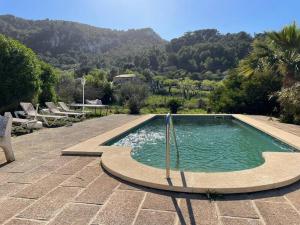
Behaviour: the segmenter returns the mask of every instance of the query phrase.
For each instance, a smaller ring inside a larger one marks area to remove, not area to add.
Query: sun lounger
[[[60,111],[58,107],[52,102],[47,102],[45,103],[51,113],[59,115],[72,116],[76,118],[80,117],[84,117],[85,115],[85,113],[71,112],[64,112]]]
[[[15,160],[15,159],[11,143],[11,135],[12,121],[12,117],[10,113],[5,113],[5,115],[4,116],[0,116],[0,147],[3,148],[7,162],[11,162]]]
[[[20,104],[22,108],[26,114],[27,117],[37,119],[35,120],[40,120],[46,124],[48,126],[53,124],[58,120],[64,120],[64,121],[68,118],[65,116],[51,115],[39,114],[38,111],[38,107],[36,110],[31,103],[29,103],[21,102]]]
[[[26,115],[24,111],[15,111],[14,113],[16,117],[15,118],[13,117],[12,121],[13,125],[20,125],[28,129],[41,129],[43,126],[42,122],[39,121],[35,119],[23,119]],[[20,118],[21,115],[23,118]]]
[[[58,102],[59,105],[63,111],[68,112],[77,112],[75,110],[71,110],[65,102]],[[92,113],[89,111],[83,111],[85,112],[81,112],[87,114],[88,113]]]

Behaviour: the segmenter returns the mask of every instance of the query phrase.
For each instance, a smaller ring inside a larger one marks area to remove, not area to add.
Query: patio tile
[[[49,225],[79,225],[88,224],[90,220],[94,217],[99,210],[101,206],[92,205],[78,204],[74,204],[70,203],[57,217],[56,215],[55,219],[50,222]]]
[[[12,217],[34,202],[34,200],[24,199],[8,198],[0,202],[0,224]]]
[[[20,213],[17,217],[22,218],[30,219],[43,220],[48,220],[62,207],[68,202],[72,200],[76,195],[79,192],[80,188],[74,187],[59,187],[54,190],[45,196],[41,198],[24,211]]]
[[[47,223],[40,221],[42,222],[29,220],[21,219],[13,219],[11,220],[7,223],[4,225],[44,225]]]
[[[256,219],[239,218],[229,218],[223,217],[221,221],[222,221],[222,225],[263,225],[263,224],[260,220]]]
[[[15,183],[19,183],[28,184],[33,183],[49,174],[51,172],[49,167],[43,166],[41,166],[37,168],[26,173],[16,174],[18,175],[12,176],[9,180],[8,178],[8,182]]]
[[[207,200],[191,198],[186,197],[188,198],[181,199],[180,202],[180,208],[177,212],[177,214],[179,218],[179,224],[186,225],[219,225],[219,222],[217,217],[217,213],[215,208],[214,203]]]
[[[12,195],[21,190],[27,186],[26,184],[9,183],[5,183],[5,184],[0,185],[0,198],[1,198]]]
[[[12,177],[12,174],[4,172],[0,172],[0,184],[2,184],[6,182],[11,175]]]
[[[32,184],[14,195],[16,197],[27,198],[32,199],[36,199],[41,197],[46,194],[50,191],[56,187],[70,176],[67,175],[53,174],[50,175],[44,178],[36,183]]]
[[[217,205],[219,209],[221,217],[222,216],[241,217],[258,219],[259,217],[256,212],[251,201],[247,200],[235,200],[233,199],[231,200],[217,201]]]
[[[141,192],[131,191],[115,191],[112,195],[108,202],[104,207],[99,213],[96,218],[91,224],[112,225],[131,225],[133,221],[138,209],[145,194],[145,193]]]
[[[146,198],[142,206],[143,209],[152,209],[157,210],[172,211],[176,211],[176,208],[178,208],[178,203],[174,193],[173,195],[169,193],[166,196],[163,191],[162,194],[151,193],[147,193]]]
[[[61,155],[58,156],[54,159],[53,159],[47,163],[43,165],[47,167],[52,171],[53,171],[60,168],[64,166],[68,163],[76,159],[78,157],[72,156],[59,156]]]
[[[136,225],[173,225],[174,223],[175,217],[175,213],[173,212],[162,212],[147,210],[141,210],[139,213],[139,214],[135,223],[133,224]]]
[[[89,164],[94,158],[88,157],[81,157],[74,160],[71,161],[71,162],[57,170],[56,173],[61,174],[68,175],[72,175],[79,171],[85,166]]]
[[[300,216],[289,204],[283,203],[262,202],[256,202],[256,205],[260,212],[267,225],[300,225]]]
[[[102,168],[100,164],[100,158],[99,157],[95,157],[97,158],[95,159],[90,163],[86,166],[93,166],[91,167],[95,166],[98,166],[102,171]]]
[[[74,175],[64,182],[63,181],[62,186],[86,187],[86,186],[94,180],[97,176],[101,175],[102,171],[102,170],[98,169],[101,167],[97,166],[87,166],[87,167],[83,169],[78,173]]]
[[[27,161],[21,162],[23,161],[15,161],[17,162],[13,164],[9,164],[4,167],[2,171],[12,173],[23,173],[33,169],[51,160],[47,159],[40,159],[34,158],[32,159]]]
[[[118,188],[120,190],[130,190],[141,191],[145,189],[146,188],[136,185],[122,182]]]
[[[274,189],[276,190],[252,193],[248,195],[249,197],[250,198],[256,201],[263,201],[285,203],[287,202],[285,198],[284,197],[284,193],[285,195],[284,189]]]
[[[292,204],[296,207],[299,212],[300,212],[300,186],[298,190],[297,190],[286,194],[286,196]]]
[[[107,199],[108,198],[119,183],[117,180],[104,173],[91,184],[77,197],[75,201],[77,202],[93,204],[104,204]]]

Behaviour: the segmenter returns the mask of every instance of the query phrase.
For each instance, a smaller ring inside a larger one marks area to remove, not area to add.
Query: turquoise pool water
[[[250,126],[230,117],[226,118],[221,118],[198,116],[174,116],[173,118],[179,150],[179,163],[176,163],[176,152],[174,144],[171,147],[171,168],[175,170],[188,171],[209,172],[232,171],[248,169],[261,165],[264,161],[262,157],[262,152],[266,151],[279,152],[284,152],[293,151],[293,148]],[[110,142],[106,145],[131,146],[133,149],[131,156],[137,161],[147,165],[159,168],[165,168],[165,117],[159,116],[124,135]]]

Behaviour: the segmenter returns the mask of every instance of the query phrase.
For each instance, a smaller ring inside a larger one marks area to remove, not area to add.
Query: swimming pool
[[[265,163],[261,152],[294,152],[293,148],[258,130],[230,116],[221,117],[211,116],[174,116],[173,118],[180,155],[178,164],[174,145],[171,146],[171,168],[174,170],[198,172],[222,172],[242,170],[253,168]],[[119,137],[110,141],[105,145],[122,146],[132,147],[131,157],[137,161],[146,165],[158,168],[165,168],[165,120],[163,116],[157,116],[143,124]]]

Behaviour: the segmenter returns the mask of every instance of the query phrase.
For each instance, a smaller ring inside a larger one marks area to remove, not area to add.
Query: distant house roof
[[[115,78],[134,78],[137,76],[134,74],[123,74],[115,76]]]

